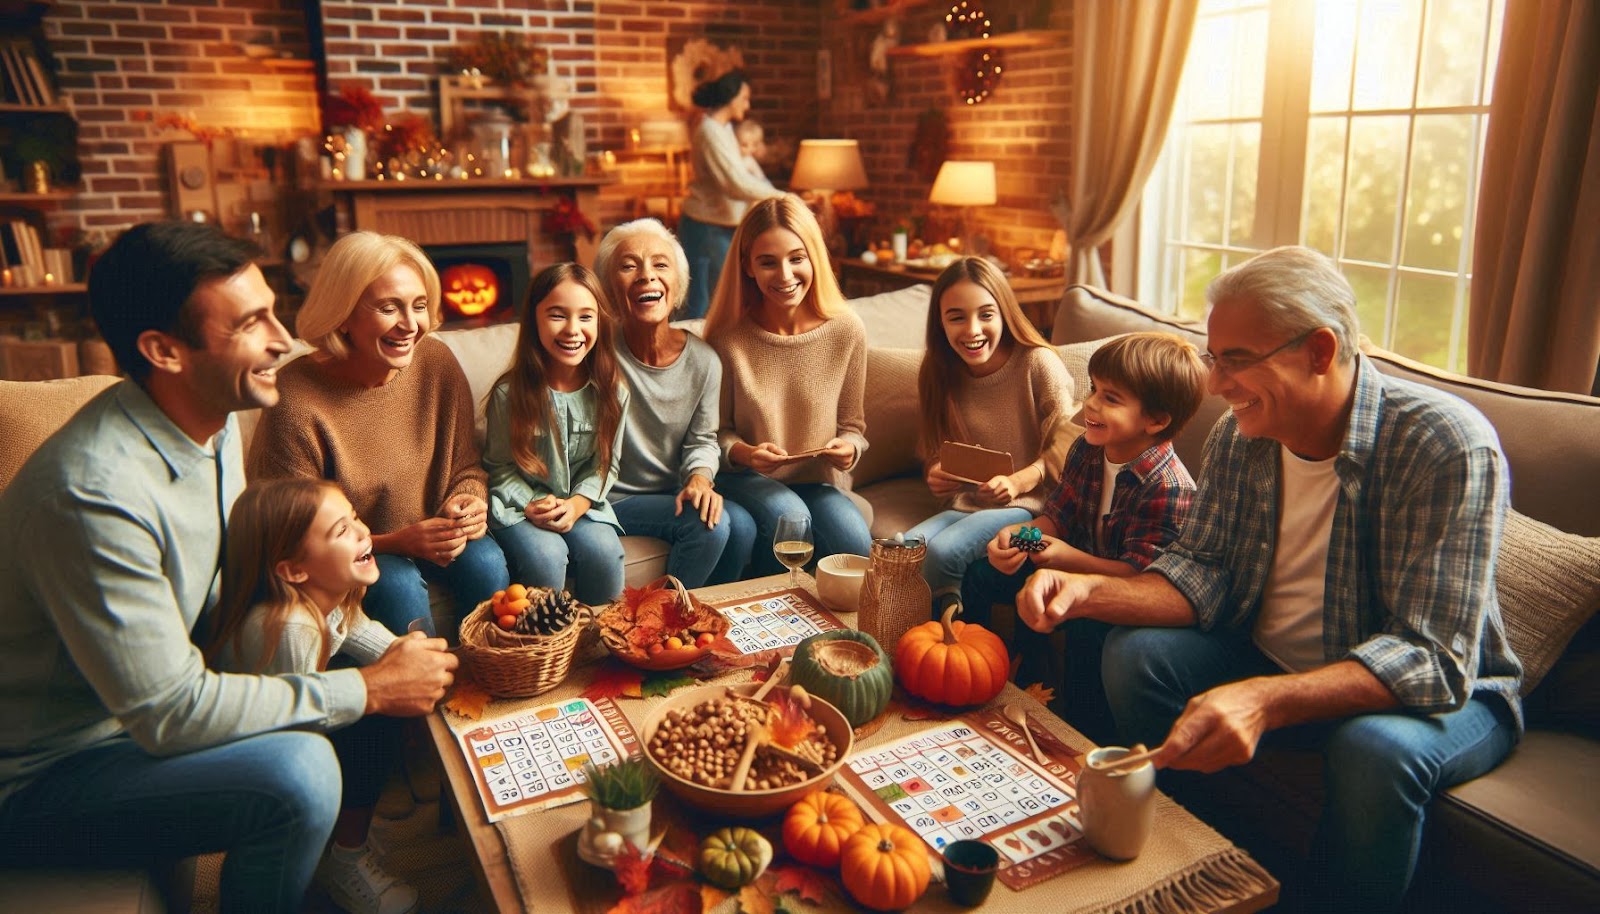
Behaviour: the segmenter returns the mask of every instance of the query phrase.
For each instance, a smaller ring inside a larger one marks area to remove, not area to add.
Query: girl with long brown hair
[[[621,529],[607,496],[616,478],[628,392],[621,378],[614,347],[614,322],[599,281],[588,268],[572,263],[557,263],[539,272],[530,285],[512,366],[489,394],[484,462],[490,482],[490,521],[493,534],[505,553],[512,578],[528,586],[563,588],[571,570],[573,595],[586,604],[606,603],[621,593],[623,579]]]
[[[1063,362],[1024,315],[1004,275],[984,258],[965,257],[948,266],[933,285],[926,324],[925,351],[918,379],[920,407],[919,448],[923,456],[926,483],[946,508],[908,532],[925,538],[928,550],[922,572],[936,596],[959,593],[961,578],[970,563],[984,557],[988,541],[1006,526],[1025,522],[1041,511],[1072,437],[1069,419],[1076,409],[1072,381]],[[945,441],[974,445],[1013,455],[1013,471],[979,479],[962,478],[945,471],[939,456]]]
[[[335,653],[359,667],[377,661],[397,639],[387,628],[362,613],[361,598],[379,576],[372,537],[337,484],[303,477],[254,482],[242,492],[230,511],[219,602],[214,612],[206,654],[208,663],[224,673],[293,674],[326,670]],[[315,879],[345,911],[410,911],[418,905],[418,891],[380,869],[367,839],[372,813],[387,777],[399,766],[402,741],[399,718],[370,714],[349,727],[329,733],[342,770],[343,797],[330,844],[316,868]]]

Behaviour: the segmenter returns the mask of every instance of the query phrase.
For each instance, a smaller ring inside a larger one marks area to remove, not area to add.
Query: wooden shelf
[[[87,283],[66,283],[59,285],[0,288],[0,297],[43,296],[65,295],[85,293],[87,289]]]
[[[1070,36],[1067,30],[1027,30],[1016,32],[1004,33],[985,38],[964,39],[933,43],[902,45],[889,49],[888,53],[893,56],[938,57],[952,55],[974,50],[989,48],[1035,48],[1065,45]]]
[[[599,187],[617,183],[615,176],[580,176],[575,177],[525,178],[508,179],[504,178],[436,179],[409,178],[402,180],[376,180],[372,179],[339,181],[335,180],[321,181],[319,187],[335,192],[381,192],[440,193],[527,189]]]
[[[890,0],[890,2],[870,9],[860,10],[848,10],[838,13],[838,22],[848,25],[877,23],[893,17],[902,11],[928,5],[932,0]]]
[[[52,190],[44,194],[20,192],[0,192],[0,206],[20,206],[24,207],[45,206],[52,206],[59,202],[71,199],[76,196],[75,192],[60,190]]]
[[[21,104],[20,103],[0,103],[0,113],[70,114],[71,110],[65,105],[59,104],[45,105]]]

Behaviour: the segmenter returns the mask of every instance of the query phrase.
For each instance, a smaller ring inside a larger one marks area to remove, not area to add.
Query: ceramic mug
[[[829,610],[854,612],[859,610],[863,581],[870,561],[867,557],[849,554],[835,554],[823,558],[818,562],[816,576],[818,596]]]
[[[1155,768],[1147,761],[1126,772],[1108,772],[1097,769],[1097,764],[1108,764],[1128,755],[1130,750],[1119,747],[1106,747],[1090,752],[1078,777],[1078,801],[1085,839],[1094,850],[1105,857],[1117,860],[1130,860],[1137,857],[1152,830],[1155,811]]]

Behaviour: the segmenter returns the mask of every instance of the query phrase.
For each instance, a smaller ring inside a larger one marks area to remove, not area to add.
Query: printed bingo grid
[[[751,654],[794,647],[807,637],[820,632],[841,629],[843,624],[825,609],[815,604],[802,592],[792,589],[755,598],[718,605],[715,609],[729,621],[730,628],[726,636],[735,646],[740,654]]]
[[[1004,747],[980,727],[959,720],[852,756],[841,776],[869,808],[912,829],[936,851],[955,840],[980,838],[995,847],[1012,866],[1067,847],[1081,837],[1074,792],[1054,776]]]
[[[601,766],[632,754],[639,746],[629,722],[610,699],[595,700],[575,699],[528,710],[459,734],[459,740],[491,822],[518,813],[561,805],[581,799],[582,767],[588,761]]]

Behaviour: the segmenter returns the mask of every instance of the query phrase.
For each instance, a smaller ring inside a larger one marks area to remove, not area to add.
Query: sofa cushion
[[[858,493],[870,502],[872,513],[869,518],[871,532],[874,537],[884,537],[907,531],[939,511],[939,503],[918,473],[875,482]]]
[[[876,347],[923,350],[926,342],[926,321],[931,292],[931,285],[917,284],[900,289],[850,300],[850,304],[864,324],[869,345]]]
[[[1600,539],[1568,534],[1512,510],[1508,515],[1496,565],[1497,591],[1511,646],[1523,665],[1522,694],[1529,694],[1540,682],[1580,628],[1600,609]]]
[[[922,349],[894,349],[873,347],[868,350],[865,395],[866,437],[870,445],[852,472],[853,485],[859,488],[880,480],[908,473],[920,474],[921,464],[916,452],[919,417],[917,377],[923,354]]]
[[[1188,322],[1149,309],[1132,300],[1091,286],[1073,285],[1066,289],[1052,325],[1051,342],[1057,344],[1099,339],[1137,331],[1164,330],[1175,333],[1204,349],[1207,330],[1204,322]]]
[[[434,335],[454,353],[468,379],[474,405],[476,437],[481,448],[486,432],[486,407],[488,395],[497,381],[510,367],[520,326],[513,322],[463,330],[439,331]]]
[[[87,402],[119,379],[108,375],[88,375],[68,379],[41,381],[0,381],[0,427],[6,431],[0,438],[0,492],[4,489],[33,452]]]

